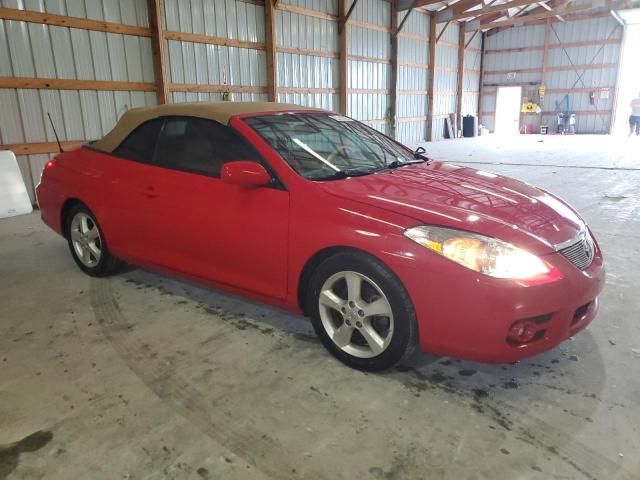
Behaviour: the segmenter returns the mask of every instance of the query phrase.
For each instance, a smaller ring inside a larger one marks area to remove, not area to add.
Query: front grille
[[[579,269],[583,270],[590,266],[593,260],[595,252],[595,247],[592,239],[589,233],[585,233],[577,242],[563,249],[559,250],[560,253]]]

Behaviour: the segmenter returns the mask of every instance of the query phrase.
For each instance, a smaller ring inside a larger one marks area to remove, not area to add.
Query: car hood
[[[520,181],[475,169],[438,162],[403,167],[370,175],[322,183],[322,189],[331,194],[402,214],[415,220],[417,224],[439,225],[478,233],[500,239],[539,254],[551,253],[557,249],[553,246],[575,238],[586,226],[575,211],[561,200],[545,191]]]

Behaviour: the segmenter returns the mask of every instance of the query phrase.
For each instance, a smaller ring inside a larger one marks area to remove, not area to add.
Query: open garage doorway
[[[625,29],[625,37],[620,64],[619,83],[613,133],[617,135],[629,135],[630,130],[629,119],[631,112],[631,101],[640,97],[640,62],[638,62],[638,47],[640,44],[640,9],[635,9],[631,10],[617,12],[626,24]]]
[[[519,125],[521,104],[522,90],[520,86],[513,87],[498,87],[497,91],[496,108],[496,114],[495,133],[503,135],[517,135],[519,132]]]

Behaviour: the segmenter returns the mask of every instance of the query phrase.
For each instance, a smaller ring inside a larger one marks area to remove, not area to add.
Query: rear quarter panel
[[[76,199],[84,203],[95,213],[100,204],[101,194],[99,183],[100,172],[92,160],[92,151],[81,146],[81,148],[63,153],[55,157],[53,166],[44,169],[41,180],[36,190],[38,203],[43,221],[55,231],[64,236],[64,228],[62,216],[62,209],[66,201]]]

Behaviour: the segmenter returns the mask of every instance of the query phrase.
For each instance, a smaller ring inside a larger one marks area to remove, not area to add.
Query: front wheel
[[[345,252],[333,256],[323,262],[313,274],[307,296],[308,308],[315,331],[326,348],[341,361],[354,368],[367,371],[381,371],[392,367],[410,355],[415,348],[417,331],[415,314],[411,300],[399,280],[382,264],[371,256],[356,252]]]

